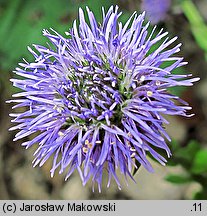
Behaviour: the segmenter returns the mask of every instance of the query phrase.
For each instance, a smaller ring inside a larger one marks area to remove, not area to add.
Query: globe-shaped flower
[[[52,177],[57,169],[61,173],[66,171],[66,180],[77,169],[84,185],[90,180],[98,185],[101,190],[103,172],[108,174],[108,187],[113,176],[119,188],[121,187],[117,174],[118,169],[125,176],[133,177],[131,173],[141,164],[149,171],[153,170],[147,158],[148,154],[164,165],[167,160],[155,150],[162,149],[166,151],[168,158],[171,154],[165,140],[170,139],[162,125],[167,122],[162,114],[187,116],[186,111],[191,108],[183,101],[168,92],[167,88],[175,86],[191,86],[193,82],[198,80],[197,78],[187,79],[188,75],[175,75],[171,73],[172,70],[186,64],[181,57],[170,57],[179,50],[181,44],[168,48],[177,38],[170,39],[164,37],[168,34],[161,31],[155,36],[155,27],[150,34],[147,29],[149,24],[143,25],[144,19],[144,13],[138,16],[135,12],[124,25],[117,20],[122,15],[118,11],[118,7],[111,7],[106,14],[103,9],[103,22],[99,25],[91,11],[87,7],[87,12],[89,23],[85,21],[83,10],[79,9],[79,26],[75,20],[73,26],[65,38],[53,30],[48,31],[44,29],[43,33],[51,42],[51,46],[45,47],[34,44],[35,51],[29,48],[36,60],[32,63],[20,63],[21,68],[16,68],[15,73],[25,79],[12,79],[13,85],[24,91],[13,95],[16,99],[9,101],[18,103],[12,108],[22,107],[23,112],[11,114],[16,125],[10,130],[20,130],[16,135],[14,141],[21,139],[32,134],[33,139],[22,144],[27,148],[38,143],[33,164],[42,166],[49,158],[53,156],[53,164],[51,170]],[[150,48],[161,41],[160,45],[153,53]],[[168,66],[162,67],[164,62],[168,62]]]

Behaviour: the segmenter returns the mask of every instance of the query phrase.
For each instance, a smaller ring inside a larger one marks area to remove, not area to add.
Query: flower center
[[[85,65],[85,66],[77,68],[70,69],[70,73],[66,77],[65,81],[58,86],[58,91],[57,98],[61,98],[65,108],[64,115],[68,117],[66,117],[66,124],[78,123],[81,125],[88,125],[95,124],[103,120],[107,125],[111,125],[114,122],[121,121],[121,105],[126,99],[131,97],[131,93],[129,93],[121,87],[122,85],[122,78],[120,75],[120,70],[117,68],[113,70],[111,69],[109,70],[107,66],[103,67],[91,65]]]

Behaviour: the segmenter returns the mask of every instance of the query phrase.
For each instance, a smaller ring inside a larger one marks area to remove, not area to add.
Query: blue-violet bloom
[[[171,0],[142,0],[141,5],[141,9],[144,11],[146,11],[146,14],[148,18],[152,24],[156,24],[160,22],[160,21],[164,21],[166,19],[168,11],[169,11],[171,4]]]
[[[168,92],[168,88],[176,86],[191,86],[198,78],[187,78],[192,75],[180,75],[172,73],[173,69],[180,67],[186,64],[181,57],[171,57],[175,53],[179,52],[181,44],[171,46],[177,37],[170,39],[166,37],[168,33],[161,30],[155,34],[156,26],[149,34],[148,30],[149,24],[144,25],[144,13],[140,15],[134,13],[124,25],[118,21],[121,14],[117,7],[111,6],[106,13],[102,7],[103,20],[101,24],[97,23],[93,13],[86,7],[88,19],[86,23],[83,10],[79,8],[79,25],[75,20],[72,27],[64,37],[53,30],[43,30],[43,35],[47,37],[51,43],[48,47],[33,45],[35,49],[28,48],[35,58],[34,62],[30,63],[25,60],[14,72],[25,79],[12,78],[13,85],[24,91],[13,95],[14,99],[9,101],[17,103],[13,108],[21,108],[21,113],[11,113],[12,121],[17,124],[9,130],[19,130],[13,141],[32,135],[33,138],[21,144],[28,148],[38,143],[33,164],[41,166],[50,158],[54,158],[51,170],[52,177],[57,169],[61,173],[66,172],[66,180],[77,169],[84,186],[91,179],[93,187],[96,182],[101,191],[103,174],[107,173],[109,187],[112,177],[121,189],[118,172],[122,173],[125,177],[129,176],[133,179],[132,171],[141,165],[151,172],[153,168],[147,158],[149,154],[164,166],[167,160],[158,153],[156,149],[163,149],[168,157],[172,156],[170,150],[166,143],[170,139],[163,126],[167,122],[163,115],[173,115],[190,116],[185,112],[191,109],[186,102]],[[151,52],[151,48],[159,42],[159,47]],[[166,61],[168,66],[162,66]]]

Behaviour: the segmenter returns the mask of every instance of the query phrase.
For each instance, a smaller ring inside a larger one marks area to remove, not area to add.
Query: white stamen
[[[132,158],[134,158],[136,154],[136,153],[133,152],[130,156]]]
[[[86,153],[88,152],[88,148],[84,147],[83,148],[83,152]]]
[[[152,91],[147,91],[147,96],[150,97],[154,94],[153,93]]]
[[[134,83],[132,83],[132,88],[135,89],[136,88],[136,84]]]
[[[116,83],[115,81],[112,81],[112,87],[115,87]]]
[[[132,70],[130,70],[132,69],[128,70],[128,74],[131,75],[132,74]]]
[[[132,147],[131,146],[130,151],[136,152],[136,149]]]
[[[158,86],[161,84],[159,80],[157,80],[156,83],[157,87]]]
[[[59,107],[58,106],[56,110],[60,113],[62,113],[63,109],[64,108]]]
[[[86,126],[87,125],[84,125],[83,128],[86,132],[88,129]]]
[[[145,80],[145,76],[143,75],[140,77],[140,81],[143,82]]]
[[[64,134],[61,130],[60,132],[59,130],[58,135],[62,137],[63,135],[64,137]]]
[[[89,144],[89,140],[85,140],[85,145],[88,145]]]

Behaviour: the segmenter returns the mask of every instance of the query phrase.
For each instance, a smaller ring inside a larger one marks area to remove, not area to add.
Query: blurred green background
[[[151,10],[156,11],[155,7],[145,8],[148,19],[154,22],[153,16],[163,17],[157,21],[158,29],[163,28],[169,32],[170,37],[177,35],[179,40],[183,45],[180,54],[190,64],[176,72],[181,73],[192,73],[194,77],[202,78],[195,86],[187,89],[171,89],[178,94],[193,107],[193,111],[196,115],[190,119],[186,119],[179,117],[169,117],[170,124],[166,128],[173,140],[169,145],[172,150],[173,155],[166,168],[152,161],[155,171],[153,175],[141,168],[135,175],[137,185],[130,181],[128,186],[124,186],[120,192],[114,182],[109,189],[103,189],[102,194],[92,192],[89,184],[83,188],[76,172],[66,183],[63,175],[58,175],[51,179],[49,174],[50,166],[50,161],[41,168],[32,168],[33,149],[26,150],[21,147],[21,142],[13,142],[14,133],[7,131],[11,125],[9,115],[11,108],[10,104],[5,103],[16,90],[8,80],[13,76],[12,71],[24,57],[27,61],[34,61],[26,47],[35,44],[46,45],[47,41],[42,35],[42,30],[52,28],[62,34],[70,28],[74,19],[78,17],[78,8],[88,6],[94,13],[97,20],[101,21],[101,7],[103,6],[107,9],[112,5],[118,5],[123,12],[120,21],[125,22],[133,11],[142,12],[145,2],[154,0],[118,0],[101,0],[97,1],[91,0],[41,0],[0,0],[0,199],[207,199],[207,111],[207,38],[207,0],[192,0],[156,0],[158,8],[157,14],[153,15]],[[169,3],[168,9],[164,13],[159,10],[159,4],[163,4]]]

